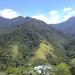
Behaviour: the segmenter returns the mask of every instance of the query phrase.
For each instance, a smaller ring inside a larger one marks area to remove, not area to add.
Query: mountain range
[[[75,42],[74,36],[75,38],[75,25],[74,27],[75,21],[75,17],[73,17],[66,21],[62,23],[50,25],[45,23],[45,22],[32,18],[28,17],[25,17],[25,18],[21,16],[18,17],[17,17],[13,19],[8,19],[1,17],[0,18],[0,65],[1,63],[0,68],[0,70],[6,70],[10,66],[21,67],[23,66],[28,67],[26,66],[32,67],[36,65],[49,64],[53,65],[54,66],[55,66],[61,63],[65,63],[70,64],[71,61],[75,59],[75,44],[74,40]]]

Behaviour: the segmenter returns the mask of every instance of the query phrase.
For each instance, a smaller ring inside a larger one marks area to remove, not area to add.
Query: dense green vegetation
[[[4,75],[11,75],[9,74],[16,75],[37,75],[36,71],[35,73],[34,71],[34,67],[38,65],[49,65],[53,66],[53,70],[48,72],[52,73],[50,74],[53,75],[74,75],[75,73],[75,63],[74,65],[75,61],[74,57],[75,55],[74,50],[75,44],[74,40],[70,42],[68,42],[68,41],[59,31],[55,30],[51,27],[49,26],[45,23],[41,21],[40,21],[32,18],[26,17],[22,25],[22,22],[21,25],[15,25],[14,27],[10,27],[12,28],[12,32],[10,29],[8,32],[8,30],[0,34],[0,71],[1,75],[3,74]]]

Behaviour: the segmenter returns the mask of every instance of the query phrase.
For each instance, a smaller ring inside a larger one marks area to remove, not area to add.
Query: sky
[[[46,23],[50,24],[54,24],[62,22],[68,19],[73,16],[75,16],[75,0],[0,0],[0,16],[2,16],[2,17],[11,19],[16,17],[19,16],[25,16],[23,17],[29,16],[33,18],[34,18],[45,21]]]

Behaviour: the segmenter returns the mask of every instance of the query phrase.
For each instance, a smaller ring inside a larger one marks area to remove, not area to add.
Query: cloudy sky
[[[12,18],[19,16],[25,16],[23,17],[28,16],[29,16],[34,18],[42,20],[49,24],[53,24],[62,22],[73,16],[75,16],[75,0],[0,0],[0,16],[11,19]]]

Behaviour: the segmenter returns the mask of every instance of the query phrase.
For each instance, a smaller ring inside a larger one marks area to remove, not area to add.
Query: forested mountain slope
[[[57,71],[54,72],[54,70],[58,70],[55,68],[60,64],[60,66],[66,64],[61,64],[62,63],[66,63],[68,59],[67,48],[68,50],[68,41],[63,35],[61,32],[53,28],[44,22],[33,18],[27,17],[26,18],[20,17],[16,17],[18,18],[10,19],[12,20],[2,18],[2,20],[4,24],[0,24],[0,28],[3,30],[0,30],[0,71],[5,71],[3,72],[8,73],[8,75],[13,73],[13,75],[16,73],[17,74],[15,75],[19,75],[15,72],[18,70],[16,69],[20,69],[21,72],[18,74],[21,75],[23,74],[20,74],[20,73],[27,72],[27,73],[33,70],[33,66],[34,67],[37,65],[51,65],[53,66],[53,70],[52,73],[54,73]],[[36,75],[38,74],[34,74],[32,75]],[[19,70],[17,71],[19,72]]]

